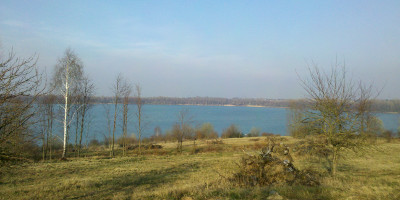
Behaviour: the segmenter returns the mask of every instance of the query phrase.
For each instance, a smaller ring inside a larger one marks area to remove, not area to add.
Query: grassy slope
[[[257,141],[246,138],[240,139],[226,139],[223,144],[218,147],[222,152],[212,151],[216,146],[212,147],[211,151],[206,151],[193,155],[190,154],[190,143],[186,143],[187,151],[180,155],[168,153],[173,151],[175,144],[163,144],[166,149],[143,156],[137,156],[130,152],[130,156],[110,159],[102,156],[93,156],[86,158],[74,159],[64,162],[29,163],[22,166],[15,166],[1,169],[0,186],[0,199],[6,199],[147,199],[177,199],[188,197],[195,199],[265,199],[268,195],[270,190],[277,190],[281,195],[291,199],[400,199],[400,142],[382,143],[362,154],[346,153],[346,159],[341,162],[337,179],[325,177],[320,187],[289,186],[285,185],[272,187],[240,188],[232,185],[224,177],[229,177],[237,168],[236,162],[243,154],[243,149],[248,152],[253,152],[261,146],[264,139]],[[300,168],[311,167],[324,173],[323,162],[315,159],[311,162],[303,157],[296,157],[294,163]],[[199,148],[207,149],[207,144],[199,144]],[[286,143],[291,143],[295,141],[290,138]],[[162,153],[167,155],[157,155]]]

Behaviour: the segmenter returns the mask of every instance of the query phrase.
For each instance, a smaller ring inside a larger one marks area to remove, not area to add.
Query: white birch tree
[[[78,86],[79,81],[81,81],[83,76],[83,64],[79,57],[70,49],[66,49],[63,57],[59,59],[57,64],[55,67],[55,71],[53,81],[54,86],[59,92],[63,97],[64,101],[63,112],[64,112],[63,125],[63,149],[62,158],[64,159],[66,158],[66,154],[68,143],[68,139],[69,125],[71,121],[70,112],[70,105],[72,102],[71,97],[71,93],[72,89]]]

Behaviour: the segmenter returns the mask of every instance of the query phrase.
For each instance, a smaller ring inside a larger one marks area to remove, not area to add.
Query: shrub
[[[205,123],[200,127],[195,130],[195,137],[198,139],[214,139],[218,138],[218,134],[217,133],[214,129],[213,125],[210,123]]]
[[[259,154],[253,155],[248,154],[242,157],[239,164],[239,171],[232,176],[229,180],[238,185],[243,186],[265,186],[277,184],[298,184],[310,186],[319,185],[319,176],[317,173],[310,170],[298,170],[293,164],[293,160],[290,155],[289,148],[282,143],[280,145],[276,145],[273,139],[270,139],[267,145]]]
[[[131,136],[127,136],[125,139],[126,144],[129,145],[135,144],[137,141],[136,137],[132,134]],[[123,147],[123,139],[124,139],[123,137],[119,137],[116,142],[120,147]]]
[[[249,137],[256,137],[260,136],[260,129],[253,127],[250,131],[246,136]]]
[[[238,138],[243,137],[243,135],[239,128],[235,125],[233,124],[228,127],[228,128],[224,130],[221,137],[224,138]]]
[[[392,138],[393,140],[393,135],[394,135],[392,131],[388,130],[387,130],[382,133],[382,137],[386,139],[386,142],[389,142],[387,143],[391,142]]]
[[[91,147],[95,147],[100,146],[100,142],[96,139],[92,139],[89,143],[90,148]]]

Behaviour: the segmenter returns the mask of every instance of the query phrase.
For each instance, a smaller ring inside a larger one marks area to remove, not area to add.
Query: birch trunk
[[[68,132],[67,128],[68,124],[67,122],[68,110],[68,95],[69,87],[68,82],[69,74],[69,66],[67,63],[66,68],[66,74],[65,89],[65,93],[64,97],[65,101],[64,110],[64,123],[63,121],[64,129],[64,134],[63,151],[62,158],[64,158],[66,157],[67,139]]]

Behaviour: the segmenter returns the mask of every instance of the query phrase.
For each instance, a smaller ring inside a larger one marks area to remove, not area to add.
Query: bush
[[[198,139],[214,139],[218,138],[218,134],[217,133],[214,129],[213,125],[210,123],[205,123],[200,127],[195,130],[195,137]]]
[[[273,139],[270,139],[266,147],[257,155],[246,155],[241,158],[239,166],[239,171],[232,176],[229,180],[234,183],[241,186],[267,186],[277,184],[298,184],[310,186],[319,185],[319,175],[311,170],[299,170],[293,165],[293,161],[290,155],[289,148],[282,143],[280,145],[276,145]]]
[[[246,136],[249,137],[256,137],[260,136],[260,130],[257,128],[253,127],[250,131]]]
[[[93,139],[89,142],[89,146],[92,147],[96,147],[101,145],[99,141],[97,139]]]
[[[235,125],[233,124],[228,127],[228,128],[224,130],[221,137],[224,138],[238,138],[243,137],[243,135],[239,128]]]
[[[392,140],[394,135],[392,131],[388,130],[387,130],[382,133],[382,137],[386,139],[386,143],[387,141],[388,143],[392,141],[390,140]]]
[[[129,145],[135,144],[137,141],[136,137],[132,134],[131,136],[127,136],[125,139],[126,144]],[[119,137],[116,142],[120,147],[123,147],[123,139],[124,139],[123,137]]]

